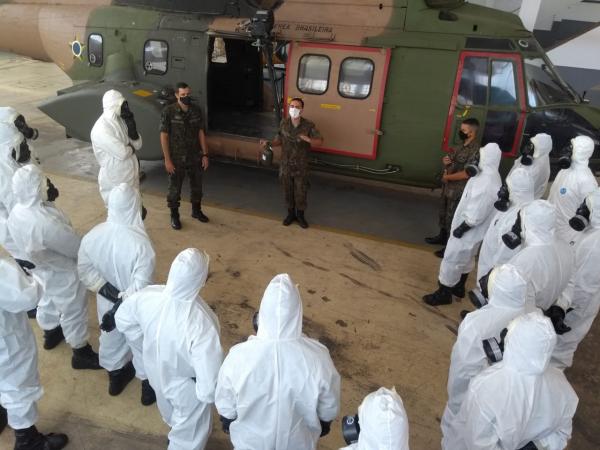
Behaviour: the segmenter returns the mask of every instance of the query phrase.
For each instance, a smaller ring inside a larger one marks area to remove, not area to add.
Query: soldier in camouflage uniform
[[[197,106],[191,103],[190,88],[186,83],[177,83],[175,95],[178,101],[166,107],[163,111],[160,126],[160,134],[161,144],[165,160],[165,167],[169,175],[169,183],[167,199],[168,206],[171,211],[171,226],[177,230],[182,229],[178,209],[180,204],[181,190],[186,173],[190,182],[190,194],[192,206],[192,217],[204,222],[210,220],[203,213],[201,209],[202,189],[202,172],[207,169],[209,164],[208,151],[204,130],[204,121],[201,109]]]
[[[464,142],[462,146],[453,153],[445,156],[442,159],[445,168],[442,178],[443,183],[441,197],[441,202],[439,214],[439,221],[440,231],[437,236],[424,238],[427,243],[445,245],[448,239],[454,213],[460,201],[464,189],[469,177],[465,171],[465,167],[469,161],[473,160],[476,156],[480,147],[476,139],[479,126],[478,120],[474,118],[470,118],[463,121],[460,128],[459,135]],[[444,254],[444,248],[435,252],[436,256],[442,258]]]
[[[307,228],[308,224],[303,214],[307,206],[308,174],[308,159],[311,146],[322,146],[323,140],[314,123],[301,116],[304,106],[303,99],[295,98],[290,101],[289,116],[281,121],[278,133],[271,143],[273,147],[282,146],[280,169],[280,179],[283,186],[286,202],[288,209],[288,214],[282,224],[288,226],[296,219],[302,228]],[[267,141],[261,140],[262,146],[266,145]]]

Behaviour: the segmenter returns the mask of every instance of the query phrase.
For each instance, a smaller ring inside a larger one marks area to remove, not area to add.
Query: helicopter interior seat
[[[208,54],[212,55],[209,66],[208,79],[209,129],[239,135],[253,137],[267,137],[274,127],[274,113],[267,111],[263,111],[263,72],[261,55],[250,41],[238,39],[222,39],[224,46],[218,50],[225,55],[214,56],[215,38],[212,38]]]

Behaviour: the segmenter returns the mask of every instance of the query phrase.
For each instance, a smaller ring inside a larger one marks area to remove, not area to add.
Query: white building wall
[[[600,70],[600,26],[548,52],[548,55],[553,63],[558,66],[573,67],[595,70]]]

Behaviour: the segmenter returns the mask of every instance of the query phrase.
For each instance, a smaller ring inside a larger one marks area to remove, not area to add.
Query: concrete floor
[[[144,202],[150,213],[146,224],[158,255],[156,282],[164,282],[172,258],[182,249],[193,245],[207,250],[212,256],[211,277],[202,294],[216,310],[221,322],[224,350],[251,334],[251,317],[270,278],[278,272],[288,272],[300,285],[305,311],[305,333],[326,343],[343,378],[341,415],[353,413],[364,396],[381,385],[396,386],[409,413],[412,449],[439,449],[439,422],[446,398],[445,386],[451,347],[454,341],[461,303],[440,309],[423,306],[420,296],[434,287],[439,262],[421,242],[423,235],[434,232],[437,202],[436,193],[411,189],[381,189],[322,176],[313,177],[308,217],[315,226],[308,231],[279,225],[284,208],[276,178],[272,172],[216,164],[205,174],[206,210],[212,221],[206,225],[189,220],[189,205],[183,207],[184,230],[177,233],[170,230],[163,196],[166,179],[161,163],[142,163],[147,176],[143,184]],[[73,371],[68,365],[70,352],[64,344],[50,352],[40,350],[40,371],[46,394],[40,403],[40,428],[45,431],[67,431],[72,439],[69,449],[165,449],[167,431],[155,407],[142,407],[139,403],[139,382],[133,382],[119,398],[108,397],[106,373]],[[62,192],[58,203],[71,217],[75,227],[83,234],[104,218],[104,210],[94,182],[98,168],[87,143],[64,138],[64,130],[36,109],[35,104],[71,82],[56,66],[0,53],[0,103],[18,108],[41,133],[36,143],[43,165]],[[599,331],[598,321],[580,348],[573,368],[566,373],[580,397],[570,450],[600,449],[600,433],[596,420],[600,416]],[[332,428],[332,434],[320,442],[319,449],[336,449],[343,445],[338,421]],[[230,449],[225,435],[214,430],[208,449]],[[97,348],[97,323],[94,298],[90,298],[91,343]],[[0,449],[12,446],[12,434],[6,431],[0,435]],[[39,328],[32,322],[39,340]]]

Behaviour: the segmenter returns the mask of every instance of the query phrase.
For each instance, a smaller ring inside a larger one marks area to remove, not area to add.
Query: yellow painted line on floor
[[[310,228],[337,234],[368,240],[375,242],[384,243],[431,253],[435,247],[412,243],[405,241],[394,239],[386,238],[339,228],[321,225],[314,225],[309,223],[310,227],[306,232],[310,232]],[[203,205],[213,208],[242,214],[253,217],[279,222],[283,221],[280,217],[252,210],[231,207],[221,204],[208,201],[203,201]],[[72,179],[88,183],[96,183],[82,176],[74,175],[66,175],[55,172],[44,172],[50,175]],[[165,196],[143,191],[143,196],[150,196],[158,198],[162,198]]]

